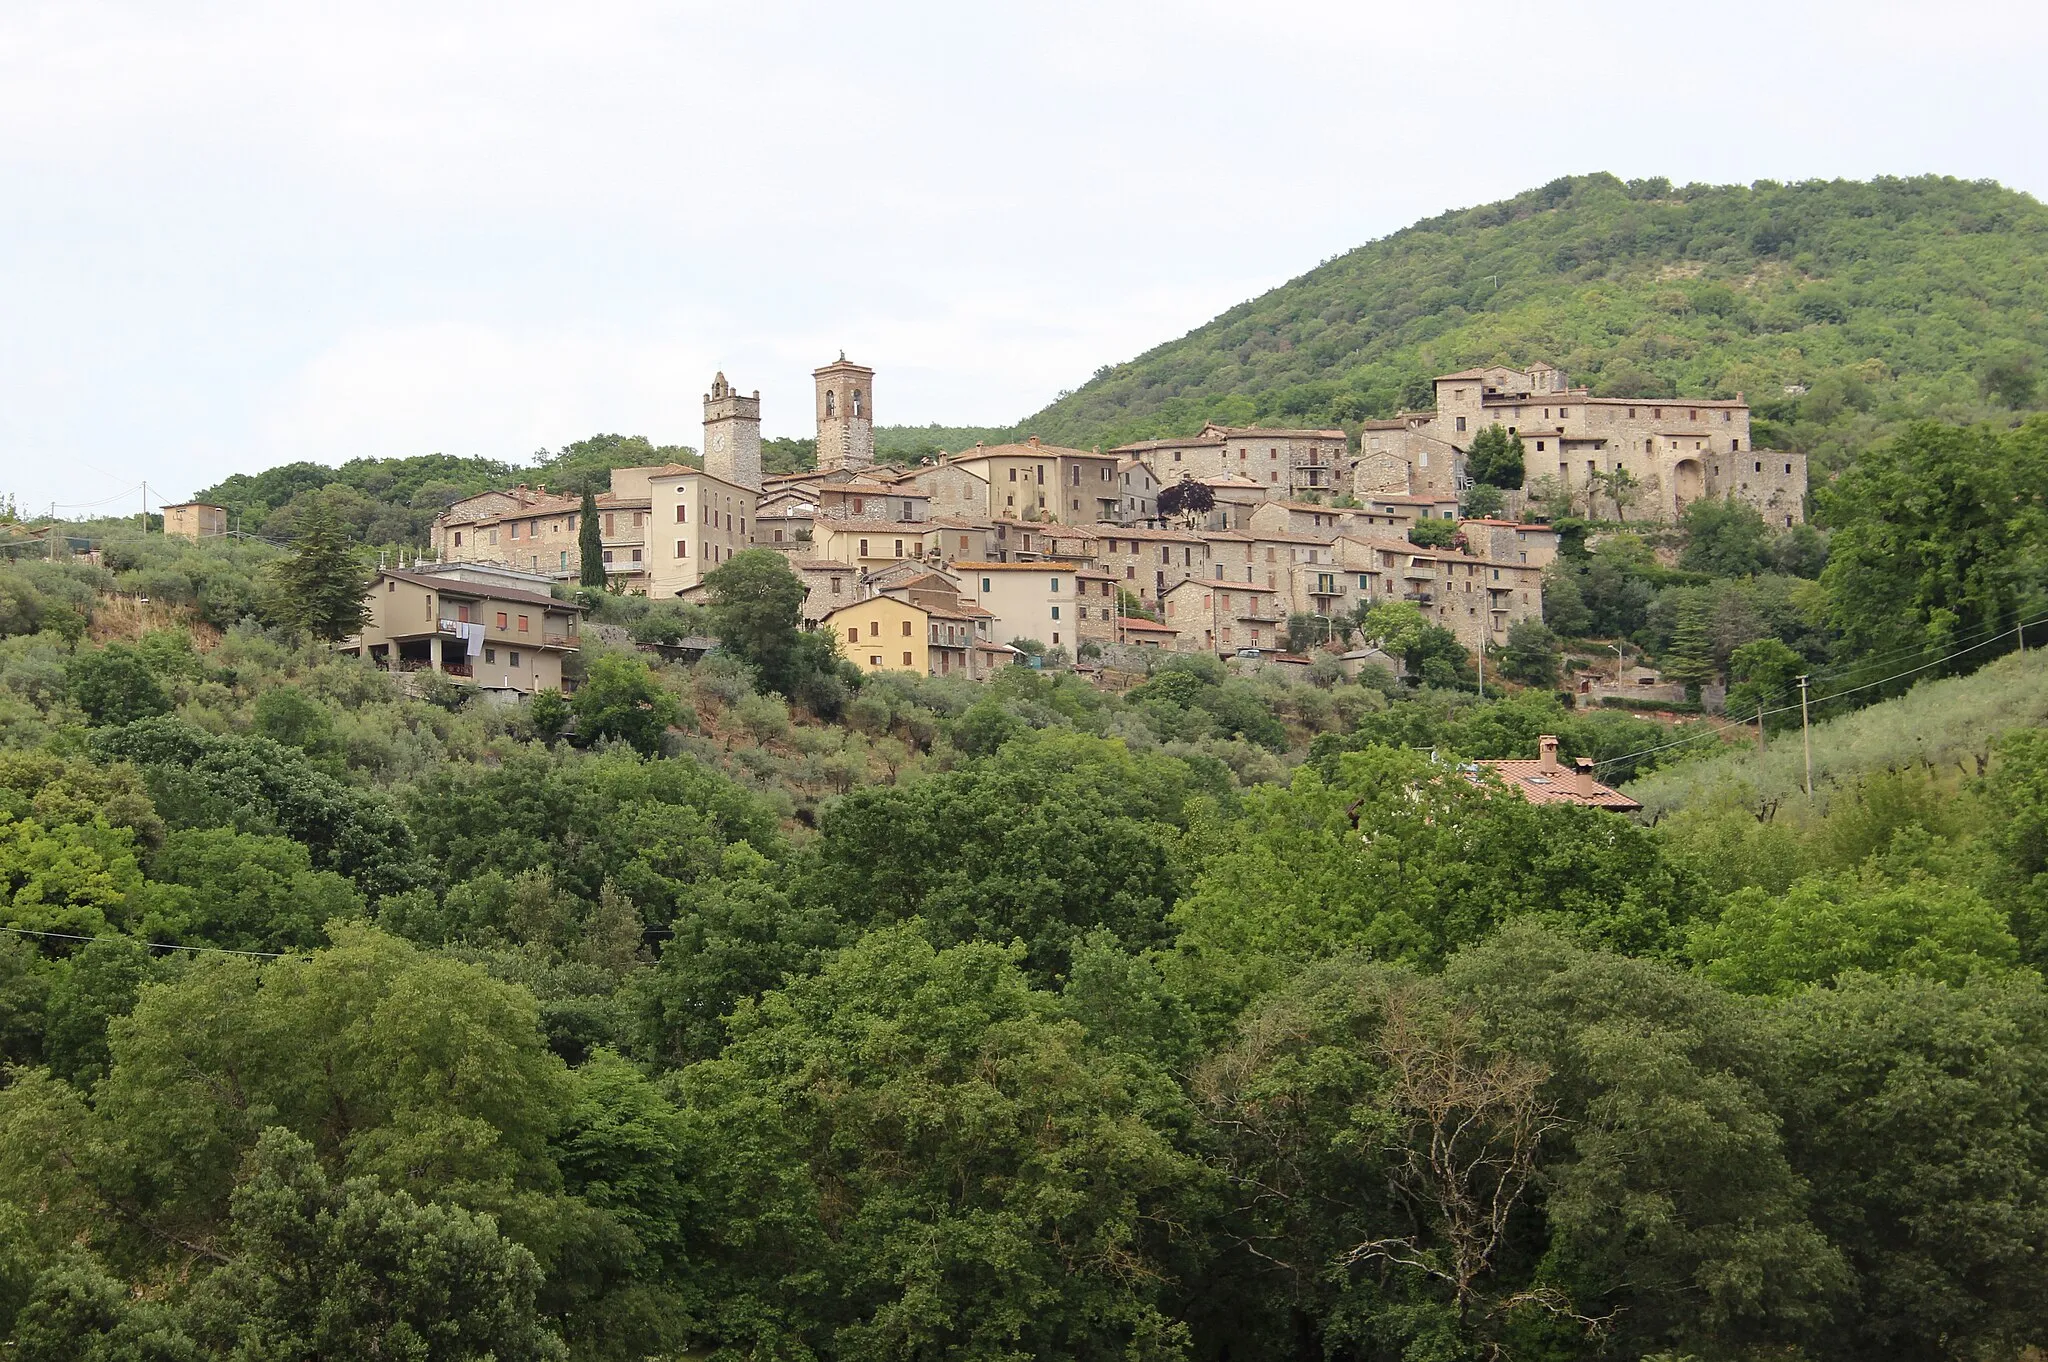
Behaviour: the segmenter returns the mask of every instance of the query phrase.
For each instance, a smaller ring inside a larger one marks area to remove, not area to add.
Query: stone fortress
[[[1352,483],[1357,494],[1456,495],[1468,489],[1464,453],[1479,433],[1496,424],[1523,441],[1526,496],[1561,490],[1589,513],[1672,523],[1692,500],[1730,498],[1754,507],[1769,524],[1782,528],[1802,522],[1808,472],[1804,454],[1754,449],[1750,433],[1750,409],[1738,394],[1736,399],[1594,397],[1587,388],[1571,388],[1562,370],[1540,362],[1525,370],[1491,365],[1435,378],[1435,410],[1364,423]],[[1616,470],[1625,470],[1636,501],[1616,507],[1611,496]]]

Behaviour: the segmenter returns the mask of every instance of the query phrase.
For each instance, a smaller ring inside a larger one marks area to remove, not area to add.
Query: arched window
[[[862,395],[860,389],[856,388],[851,390],[851,408],[850,413],[852,417],[859,418],[862,414]]]
[[[836,393],[829,389],[825,395],[825,415],[829,418],[836,416]]]

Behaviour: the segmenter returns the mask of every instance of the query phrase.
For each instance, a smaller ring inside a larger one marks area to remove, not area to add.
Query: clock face
[[[724,441],[723,432],[714,434],[712,441],[712,447],[718,449],[722,449]]]

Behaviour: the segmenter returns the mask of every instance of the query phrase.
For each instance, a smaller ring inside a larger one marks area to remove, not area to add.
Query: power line
[[[0,927],[0,932],[24,936],[82,942],[120,942],[154,949],[268,958],[274,959],[291,958],[297,953],[274,952],[176,944],[150,941],[139,941],[129,937],[84,935],[10,927]]]
[[[2026,621],[1941,657],[1872,682],[1819,696],[1822,702],[1881,686],[1950,661],[2005,636],[2048,619],[2048,614]],[[1682,738],[1596,763],[1595,770],[1684,745],[1704,737],[1715,737],[1738,728],[1747,728],[1750,720],[1746,719],[1712,728],[1698,729]],[[1801,708],[1797,702],[1761,712],[1759,718],[1792,711]]]

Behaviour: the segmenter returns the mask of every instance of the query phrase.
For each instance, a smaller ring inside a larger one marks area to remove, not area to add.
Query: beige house
[[[580,497],[551,493],[548,488],[520,485],[508,490],[486,492],[455,502],[430,527],[430,543],[439,561],[492,563],[567,580],[580,573]],[[628,591],[644,593],[648,585],[647,542],[652,499],[651,479],[656,475],[691,471],[681,465],[612,469],[610,489],[596,495],[603,559],[608,575]]]
[[[700,470],[667,469],[650,476],[647,541],[642,590],[654,597],[678,596],[696,586],[709,571],[754,544],[752,523],[758,494],[739,483]]]
[[[564,663],[578,651],[580,608],[569,602],[487,583],[386,569],[374,575],[365,601],[370,615],[361,633],[336,645],[344,654],[367,657],[382,670],[437,672],[486,691],[527,694],[546,689],[564,689]]]
[[[957,562],[952,565],[961,582],[962,597],[990,614],[992,640],[1005,643],[1015,639],[1034,639],[1048,647],[1064,647],[1071,654],[1080,642],[1079,611],[1084,603],[1078,577],[1081,565],[1056,561],[1026,562]]]
[[[162,506],[165,536],[198,540],[222,537],[228,533],[228,513],[225,508],[209,504],[192,502]]]

